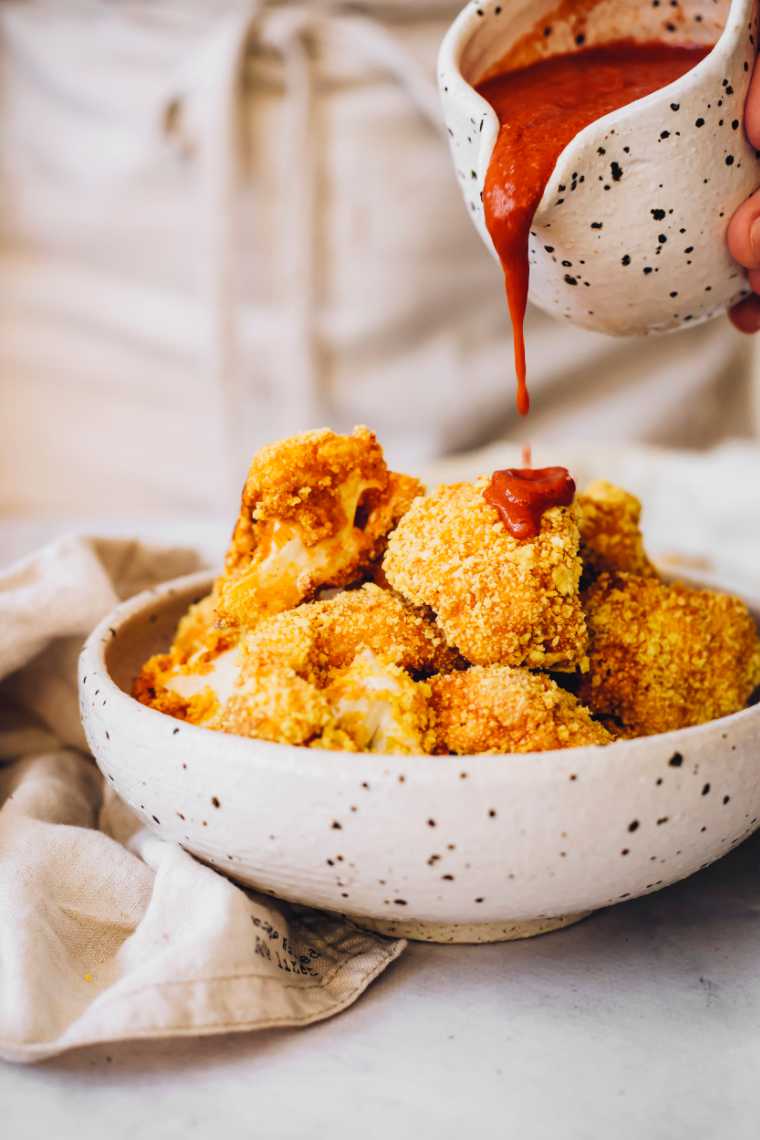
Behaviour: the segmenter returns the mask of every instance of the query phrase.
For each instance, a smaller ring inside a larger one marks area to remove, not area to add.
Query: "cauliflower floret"
[[[743,708],[760,680],[760,644],[757,628],[745,604],[736,598],[679,584],[668,585],[653,578],[624,574],[602,574],[584,596],[590,634],[590,671],[583,679],[578,696],[595,712],[621,725],[625,735],[647,735],[702,723]]]
[[[330,721],[330,708],[325,694],[312,684],[298,675],[295,670],[287,666],[279,665],[260,670],[248,669],[240,672],[234,691],[209,727],[236,734],[290,745],[304,745],[317,737]]]
[[[224,625],[250,627],[263,617],[293,607],[325,585],[340,586],[357,580],[382,553],[387,535],[422,488],[417,479],[389,472],[374,433],[360,426],[348,437],[322,428],[264,447],[253,459],[243,491],[240,511],[222,575],[215,589],[217,614]]]
[[[430,732],[429,687],[425,682],[415,682],[403,669],[383,661],[369,650],[362,650],[348,668],[338,672],[324,692],[330,707],[330,722],[317,743],[319,747],[347,749],[370,752],[416,754],[429,752],[434,741]]]
[[[414,681],[405,669],[423,673],[455,660],[434,623],[396,596],[369,583],[359,589],[342,592],[329,600],[309,603],[264,620],[242,640],[240,681],[218,727],[290,743],[309,743],[316,747],[354,751],[423,752],[428,742],[429,717],[426,687]]]
[[[613,738],[602,725],[594,721],[589,711],[569,692],[561,688],[546,675],[504,666],[476,667],[465,671],[432,677],[429,683],[438,751],[465,754],[485,752],[512,753],[530,752],[609,743]]]
[[[319,684],[325,683],[332,671],[348,667],[361,649],[369,649],[381,660],[421,674],[452,668],[458,663],[458,656],[446,644],[442,633],[433,620],[393,593],[368,582],[359,589],[342,591],[329,600],[306,603],[296,608],[264,620],[244,638],[244,656],[258,669],[262,660],[286,663],[302,676]]]
[[[235,630],[220,630],[215,623],[215,600],[212,594],[190,607],[179,623],[172,645],[167,653],[154,655],[145,662],[133,685],[133,695],[142,703],[190,723],[208,725],[232,692],[238,666],[238,635]]]
[[[504,664],[568,670],[584,666],[587,636],[578,589],[581,570],[578,529],[574,508],[554,507],[544,512],[537,537],[520,541],[509,534],[496,511],[482,496],[487,480],[442,486],[428,497],[415,500],[390,538],[382,567],[390,584],[413,604],[430,606],[450,645],[455,646],[469,662],[482,665]]]
[[[592,577],[603,572],[628,572],[645,576],[655,576],[655,571],[645,552],[640,525],[641,503],[635,496],[604,480],[597,480],[588,485],[575,499],[578,507],[581,539],[581,556],[585,571]]]
[[[349,692],[359,701],[372,696],[365,710],[373,739],[388,740],[391,750],[401,748],[405,739],[413,752],[421,749],[409,709],[422,718],[424,699],[405,669],[423,675],[459,663],[458,655],[448,648],[435,622],[389,591],[367,583],[359,589],[342,591],[329,600],[310,603],[263,620],[251,633],[240,637],[238,631],[220,630],[213,624],[213,598],[192,607],[181,621],[171,650],[147,661],[134,685],[135,696],[148,705],[198,725],[282,743],[309,744],[329,729],[321,745],[357,750],[364,736],[342,723],[359,724],[348,712]],[[335,684],[334,694],[341,694],[341,715],[333,715],[329,686]],[[376,696],[378,680],[382,680],[384,696]],[[401,717],[394,730],[390,715]],[[387,710],[378,720],[380,706]]]

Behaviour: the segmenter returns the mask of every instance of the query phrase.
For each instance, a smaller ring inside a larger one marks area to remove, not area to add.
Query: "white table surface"
[[[227,1036],[170,1043],[137,1043],[85,1049],[28,1069],[0,1064],[0,1135],[9,1140],[104,1140],[194,1137],[334,1138],[501,1136],[537,1140],[758,1140],[760,1109],[760,835],[707,871],[659,894],[597,914],[576,927],[526,942],[475,947],[439,947],[415,944],[347,1012],[311,1028]]]

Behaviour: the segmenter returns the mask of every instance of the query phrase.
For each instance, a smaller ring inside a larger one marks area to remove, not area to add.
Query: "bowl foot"
[[[353,919],[359,927],[391,937],[438,943],[483,943],[509,941],[529,938],[559,930],[581,921],[593,912],[586,911],[559,917],[517,921],[451,924],[444,924],[414,920],[396,921],[358,917]]]

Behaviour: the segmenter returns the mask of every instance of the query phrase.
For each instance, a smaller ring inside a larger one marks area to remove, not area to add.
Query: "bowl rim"
[[[112,677],[106,662],[106,652],[123,625],[139,617],[142,610],[154,609],[177,595],[208,590],[217,574],[205,569],[166,581],[142,591],[121,602],[100,621],[85,640],[79,657],[78,680],[80,703],[85,699],[87,678],[97,674],[101,693],[108,702],[122,708],[129,715],[141,715],[157,727],[169,721],[199,742],[212,738],[215,746],[223,739],[225,747],[260,757],[277,756],[280,764],[286,754],[293,763],[314,769],[316,756],[313,749],[224,733],[184,722],[143,704],[121,688]],[[678,753],[686,749],[698,735],[727,729],[760,716],[759,703],[703,723],[647,736],[620,739],[605,745],[583,745],[572,748],[520,753],[420,754],[362,753],[363,759],[398,768],[413,762],[416,774],[435,777],[442,767],[450,768],[475,765],[488,767],[493,772],[511,770],[516,766],[530,765],[540,770],[556,764],[572,767],[572,757],[603,762],[613,757],[658,747]],[[318,757],[333,765],[339,765],[355,774],[357,755],[346,751],[319,749]],[[753,599],[742,598],[756,617],[760,610],[760,603]],[[700,581],[686,573],[677,578],[699,587]],[[714,580],[708,589],[718,589],[719,583]]]
[[[712,48],[700,62],[669,84],[590,122],[573,137],[558,155],[551,175],[535,213],[536,218],[542,213],[552,192],[552,184],[573,152],[582,147],[600,131],[604,131],[612,124],[624,123],[641,110],[672,98],[675,92],[698,82],[735,50],[747,17],[753,8],[756,0],[731,0],[723,30]],[[452,82],[455,88],[454,97],[463,99],[484,118],[478,157],[478,180],[484,181],[500,127],[498,117],[492,107],[463,76],[460,64],[464,49],[483,19],[478,12],[485,8],[488,15],[489,0],[470,0],[455,18],[445,34],[439,48],[437,69],[440,92],[450,100]]]

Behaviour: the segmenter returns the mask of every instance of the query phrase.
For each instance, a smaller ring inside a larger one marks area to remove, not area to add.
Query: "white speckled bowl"
[[[560,5],[566,14],[555,16],[556,0],[484,0],[469,3],[446,34],[439,56],[439,80],[453,159],[471,217],[488,248],[495,253],[484,222],[481,192],[499,126],[495,113],[470,84],[479,82],[529,29],[540,24],[550,29],[543,55],[574,50],[576,36],[583,35],[587,46],[621,38],[688,44],[718,41],[712,52],[680,80],[590,124],[562,151],[535,216],[530,245],[531,274],[530,299],[542,309],[581,326],[612,334],[642,334],[667,331],[708,320],[748,293],[744,272],[730,257],[725,246],[726,227],[734,210],[760,183],[760,161],[742,131],[743,108],[756,53],[757,0],[681,0],[674,6],[667,0],[656,6],[639,0],[604,0],[583,17],[583,5]]]
[[[88,638],[80,662],[81,711],[89,744],[104,775],[149,828],[244,883],[283,898],[347,914],[362,925],[391,934],[438,941],[485,941],[523,937],[560,927],[597,908],[659,889],[721,857],[755,830],[760,820],[760,705],[702,726],[640,740],[525,756],[419,757],[334,753],[275,745],[189,726],[138,703],[129,695],[132,679],[148,655],[165,648],[186,605],[207,592],[212,578],[203,572],[141,594],[118,607]]]

